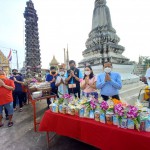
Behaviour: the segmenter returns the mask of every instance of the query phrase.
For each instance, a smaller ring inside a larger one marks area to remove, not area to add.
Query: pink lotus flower
[[[122,117],[123,115],[124,117],[125,112],[124,108],[122,104],[117,104],[114,106],[114,110],[117,115]]]
[[[128,107],[127,116],[129,118],[133,119],[138,117],[138,108],[134,106],[129,105]]]
[[[107,102],[106,101],[102,101],[100,105],[101,109],[105,111],[109,108],[109,106]]]

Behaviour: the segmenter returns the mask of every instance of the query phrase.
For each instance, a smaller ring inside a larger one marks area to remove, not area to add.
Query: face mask
[[[110,73],[111,72],[111,68],[110,67],[106,67],[105,69],[104,67],[104,72],[106,73]]]
[[[4,75],[0,75],[0,79],[3,79],[1,80],[6,79],[6,76]]]
[[[57,72],[52,72],[50,73],[54,75],[56,73]]]
[[[14,72],[13,71],[13,75],[16,75],[18,73]]]
[[[62,77],[64,74],[64,72],[59,72],[59,73]]]
[[[90,71],[85,71],[85,75],[90,75]]]
[[[71,66],[70,69],[73,70],[76,68],[73,66]]]

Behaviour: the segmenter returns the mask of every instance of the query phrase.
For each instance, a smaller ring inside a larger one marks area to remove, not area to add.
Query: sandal
[[[13,126],[13,122],[9,122],[8,125],[8,127],[12,127]]]
[[[0,127],[3,127],[5,125],[2,123],[1,122]]]

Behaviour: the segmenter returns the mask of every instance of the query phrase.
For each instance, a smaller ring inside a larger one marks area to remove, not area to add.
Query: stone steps
[[[137,100],[141,89],[143,89],[145,86],[146,85],[142,82],[138,82],[140,83],[137,83],[126,85],[123,86],[122,90],[120,90],[120,96],[123,101],[125,101],[130,104],[134,105]],[[144,91],[142,91],[140,97],[140,99],[143,99],[142,94]]]

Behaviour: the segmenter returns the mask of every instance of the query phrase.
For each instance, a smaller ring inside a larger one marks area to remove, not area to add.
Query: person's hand
[[[71,70],[71,76],[74,77],[75,75],[74,76],[74,71]]]
[[[87,76],[85,79],[85,84],[89,84],[89,78]]]
[[[106,72],[105,81],[110,81],[111,79],[109,74],[107,73]]]
[[[62,78],[61,77],[61,81],[60,81],[63,85],[64,83],[64,82]]]
[[[54,77],[51,82],[55,82],[56,80]]]
[[[5,84],[0,78],[0,87],[4,86]]]
[[[17,81],[15,77],[13,77],[14,82],[16,82]]]

